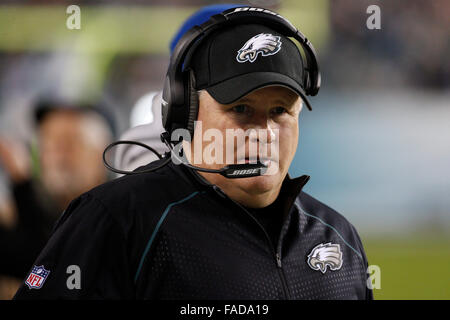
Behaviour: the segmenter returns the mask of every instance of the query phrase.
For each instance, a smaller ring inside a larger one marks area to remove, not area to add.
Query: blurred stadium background
[[[289,19],[310,39],[318,52],[322,75],[322,87],[319,96],[312,98],[313,112],[304,111],[301,116],[299,149],[289,172],[294,176],[307,174],[312,177],[305,190],[343,214],[356,226],[362,238],[370,263],[381,268],[381,289],[374,290],[375,299],[450,299],[450,200],[450,2],[446,0],[423,1],[419,0],[382,1],[378,0],[256,0],[239,2],[274,9]],[[66,29],[67,7],[75,2],[62,0],[2,1],[0,5],[0,135],[12,137],[32,145],[33,131],[30,122],[33,101],[46,94],[100,104],[106,108],[114,120],[116,137],[130,127],[130,114],[135,103],[148,92],[161,89],[168,61],[170,40],[183,21],[201,6],[220,3],[220,1],[182,0],[104,0],[76,1],[81,10],[81,30]],[[370,30],[366,28],[367,6],[377,4],[381,10],[381,30]],[[0,166],[0,210],[11,196],[7,176]],[[14,280],[0,276],[0,282],[14,287]],[[4,212],[2,220],[10,219]]]

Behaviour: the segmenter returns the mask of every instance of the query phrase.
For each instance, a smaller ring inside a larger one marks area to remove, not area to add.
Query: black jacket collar
[[[303,175],[299,177],[293,178],[290,177],[289,172],[283,182],[283,184],[280,192],[282,192],[286,200],[284,205],[283,212],[289,212],[295,201],[310,178],[311,177],[307,175]],[[199,174],[196,170],[186,167],[181,164],[176,166],[173,162],[169,162],[169,166],[186,180],[195,185],[201,189],[207,189],[211,188],[216,190],[221,188],[217,186],[212,184]]]

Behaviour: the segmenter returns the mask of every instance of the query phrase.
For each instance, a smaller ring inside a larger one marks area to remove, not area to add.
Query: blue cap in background
[[[208,20],[212,16],[220,13],[231,8],[247,6],[249,5],[237,4],[219,4],[217,5],[211,5],[203,7],[188,18],[181,27],[180,27],[170,43],[170,52],[172,53],[176,45],[182,36],[191,28],[196,25],[200,25]]]

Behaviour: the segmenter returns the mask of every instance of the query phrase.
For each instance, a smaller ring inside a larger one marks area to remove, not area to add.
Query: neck
[[[229,179],[217,174],[201,172],[196,172],[210,183],[218,186],[228,197],[246,207],[253,208],[263,208],[273,203],[277,198],[280,192],[283,179],[281,179],[280,183],[270,188],[264,186],[264,181],[265,177],[264,176],[248,178],[234,179]]]

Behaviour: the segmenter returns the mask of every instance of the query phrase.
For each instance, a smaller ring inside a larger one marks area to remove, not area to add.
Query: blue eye
[[[283,107],[277,107],[273,109],[272,108],[273,113],[277,115],[279,115],[285,113],[287,110]]]
[[[237,105],[232,108],[233,111],[240,114],[244,113],[248,111],[248,107],[245,105]]]

